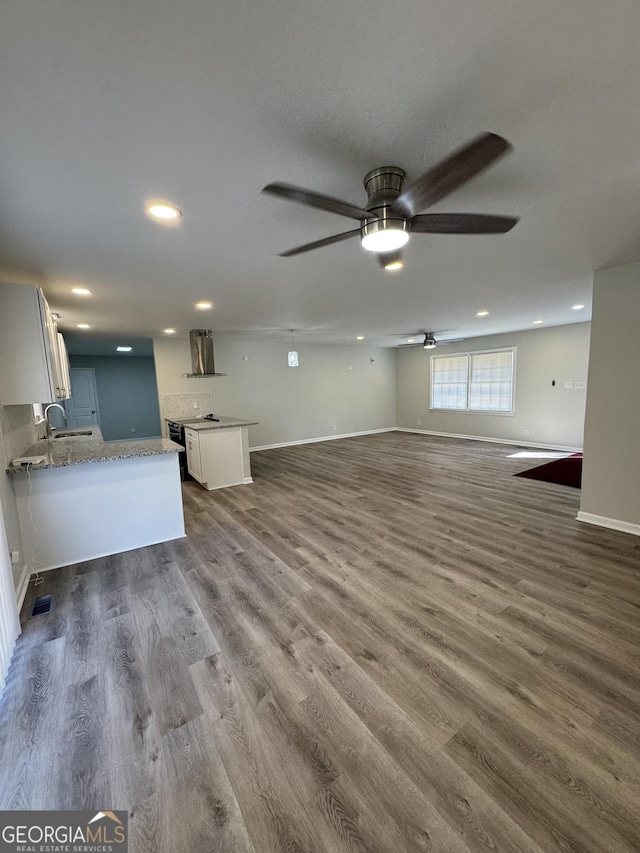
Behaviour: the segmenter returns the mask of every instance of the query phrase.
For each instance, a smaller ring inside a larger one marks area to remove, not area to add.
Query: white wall
[[[597,271],[594,276],[592,332],[585,430],[585,454],[579,519],[640,534],[640,266],[640,262]]]
[[[288,344],[237,340],[215,340],[216,370],[229,376],[209,379],[180,379],[181,374],[191,370],[188,339],[154,339],[154,350],[159,395],[212,390],[215,413],[258,420],[260,424],[250,428],[250,444],[252,448],[311,439],[394,427],[396,420],[395,387],[395,350],[360,346],[295,345],[301,359],[299,368],[288,368],[287,361]]]
[[[33,423],[33,415],[31,406],[4,406],[0,405],[0,464],[3,468],[0,472],[0,504],[4,518],[8,543],[10,552],[15,549],[20,551],[21,557],[20,562],[13,567],[13,577],[15,589],[21,592],[20,585],[24,580],[23,573],[25,557],[14,490],[13,475],[5,472],[12,459],[22,455],[38,438],[38,432]]]
[[[419,347],[398,349],[397,368],[397,426],[403,428],[498,439],[524,444],[574,448],[582,448],[586,390],[564,390],[563,382],[587,381],[590,323],[573,324],[471,339],[432,351]],[[459,412],[434,412],[429,410],[430,390],[430,355],[503,348],[517,346],[515,415],[472,414]],[[524,430],[530,430],[526,438]]]
[[[176,417],[173,411],[167,412],[164,405],[163,396],[169,394],[197,394],[204,407],[207,408],[207,401],[211,400],[214,387],[219,378],[183,378],[184,373],[191,373],[192,366],[188,339],[178,338],[155,338],[153,344],[156,377],[160,406],[160,411],[162,434],[167,436],[165,417]],[[194,415],[205,415],[206,411],[197,411]],[[183,417],[191,416],[185,412]]]

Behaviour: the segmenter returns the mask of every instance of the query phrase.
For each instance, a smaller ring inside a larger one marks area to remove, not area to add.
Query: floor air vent
[[[33,604],[31,614],[33,616],[48,613],[52,610],[52,594],[44,595],[35,598]]]

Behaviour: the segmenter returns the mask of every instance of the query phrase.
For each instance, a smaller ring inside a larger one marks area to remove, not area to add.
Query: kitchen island
[[[152,439],[104,443],[99,427],[94,425],[84,429],[60,431],[64,436],[39,441],[26,451],[24,457],[43,457],[40,461],[18,466],[11,465],[7,470],[12,473],[25,554],[26,567],[31,572],[60,567],[185,536],[178,457],[183,448],[168,439]]]
[[[237,485],[252,483],[249,448],[248,427],[258,423],[251,420],[219,415],[210,415],[205,417],[178,421],[184,428],[188,470],[192,477],[206,489],[211,490]]]

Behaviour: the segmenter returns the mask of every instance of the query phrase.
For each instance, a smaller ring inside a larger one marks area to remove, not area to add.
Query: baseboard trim
[[[390,427],[336,435],[330,435],[279,443],[253,447],[250,448],[250,452],[274,449],[311,443],[324,442],[328,441],[361,436],[372,434],[396,431],[396,427]]]
[[[577,520],[585,523],[635,535],[640,537],[640,524],[633,523],[581,511],[579,511],[576,517]]]
[[[516,446],[572,452],[582,452],[582,447],[548,444],[543,444],[517,440],[515,439],[504,439],[465,434],[455,434],[446,432],[409,428],[396,427],[396,431],[453,438],[486,442]]]
[[[30,573],[27,569],[23,569],[22,573],[16,592],[16,599],[18,610],[19,612],[21,610],[26,594],[30,577]]]
[[[112,554],[98,553],[86,557],[81,560],[70,563],[63,563],[46,566],[40,566],[36,569],[32,569],[29,576],[49,571],[60,568],[64,568],[70,565],[74,565],[102,558],[108,556],[112,556]],[[165,542],[186,538],[186,532],[160,541],[156,540],[142,542],[124,550],[116,553],[126,553],[130,551],[148,547]]]

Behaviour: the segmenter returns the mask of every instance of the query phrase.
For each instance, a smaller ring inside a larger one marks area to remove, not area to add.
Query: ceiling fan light
[[[409,236],[408,232],[403,229],[386,227],[384,230],[363,234],[361,243],[364,249],[368,251],[379,253],[394,251],[404,246],[408,242]]]
[[[397,260],[393,260],[388,262],[384,265],[385,270],[390,271],[396,271],[402,269],[404,266],[404,262],[398,258]]]
[[[365,250],[378,253],[387,253],[396,251],[406,244],[409,238],[409,226],[407,220],[400,218],[387,218],[385,209],[379,219],[365,222],[362,226],[361,235],[362,246]]]
[[[427,333],[424,340],[423,347],[425,349],[431,349],[436,347],[436,341],[432,333]]]

